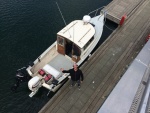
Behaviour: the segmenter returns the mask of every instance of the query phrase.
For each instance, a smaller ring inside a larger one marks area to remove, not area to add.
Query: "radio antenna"
[[[66,25],[66,22],[61,11],[57,2],[56,3],[57,7],[60,13],[65,25]]]
[[[67,28],[68,29],[67,25],[62,13],[59,6],[57,2],[56,3],[56,4],[60,13],[65,25]],[[68,32],[70,36],[71,39],[71,35],[69,31],[69,29]]]

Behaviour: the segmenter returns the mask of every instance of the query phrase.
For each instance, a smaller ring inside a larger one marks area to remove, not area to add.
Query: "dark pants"
[[[71,85],[73,86],[77,83],[79,87],[80,85],[80,80],[75,81],[71,80]]]

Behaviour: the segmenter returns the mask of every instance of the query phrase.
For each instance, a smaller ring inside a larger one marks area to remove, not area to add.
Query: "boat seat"
[[[47,72],[47,73],[52,75],[55,79],[58,79],[60,76],[61,75],[59,71],[52,67],[51,65],[47,64],[43,67],[43,70]]]
[[[48,82],[52,77],[52,75],[50,74],[45,75],[45,79],[44,77],[45,82]]]
[[[42,76],[46,75],[45,74],[45,71],[42,69],[41,69],[37,72]]]

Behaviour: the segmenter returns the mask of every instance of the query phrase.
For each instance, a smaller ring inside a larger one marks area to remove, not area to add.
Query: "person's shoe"
[[[80,90],[80,86],[78,86],[79,91]]]

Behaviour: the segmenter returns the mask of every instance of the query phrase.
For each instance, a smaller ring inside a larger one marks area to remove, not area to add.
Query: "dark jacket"
[[[83,74],[81,70],[79,69],[76,71],[73,70],[75,69],[72,69],[68,70],[64,70],[61,72],[66,73],[70,73],[71,79],[71,80],[76,81],[80,80],[83,81]]]

